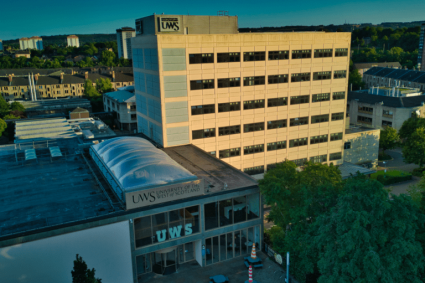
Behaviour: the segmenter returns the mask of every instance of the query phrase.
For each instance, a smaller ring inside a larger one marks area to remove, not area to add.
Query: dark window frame
[[[282,50],[278,51],[268,51],[268,60],[288,60],[289,58],[289,50]]]
[[[310,95],[301,95],[297,96],[291,96],[290,99],[290,105],[296,105],[301,104],[310,103]]]
[[[330,141],[335,141],[342,140],[343,138],[343,132],[339,132],[341,133],[334,133],[330,134]]]
[[[249,175],[253,175],[260,174],[264,173],[264,165],[260,165],[262,166],[258,166],[246,168],[244,169],[244,173],[245,173]]]
[[[334,71],[334,73],[333,78],[335,79],[339,79],[346,78],[347,76],[347,71],[345,70],[338,70]]]
[[[265,85],[265,76],[255,76],[251,77],[244,77],[243,80],[243,85],[246,86],[264,85]]]
[[[330,71],[323,71],[321,72],[314,72],[313,75],[313,81],[324,80],[330,80],[332,77],[332,72]]]
[[[192,133],[192,140],[199,139],[214,137],[216,137],[216,129],[214,128],[210,128],[206,129],[198,130],[193,130]]]
[[[214,63],[214,53],[196,53],[192,54],[189,54],[189,64],[207,64]]]
[[[213,79],[209,79],[205,80],[194,80],[190,81],[190,90],[197,90],[210,89],[214,89],[215,87],[215,80]]]
[[[244,124],[244,133],[254,132],[259,131],[263,131],[264,129],[265,123],[263,122],[260,122],[256,123]]]
[[[315,49],[314,52],[314,58],[326,58],[333,57],[333,49]]]
[[[287,97],[282,97],[280,98],[271,98],[267,100],[267,106],[268,108],[272,107],[287,106],[288,101]]]
[[[266,53],[265,51],[259,51],[255,52],[243,52],[243,60],[244,62],[261,61],[265,61]]]
[[[244,101],[243,108],[244,110],[259,109],[263,108],[265,107],[265,103],[264,99],[259,99],[261,100],[252,100]]]
[[[291,58],[294,59],[310,59],[312,54],[312,50],[310,49],[306,49],[302,50],[292,50],[291,54],[292,54]]]
[[[219,136],[223,136],[236,134],[240,134],[241,132],[241,126],[239,125],[232,125],[234,126],[219,127],[218,133],[219,131]]]
[[[309,124],[309,120],[308,116],[304,117],[292,118],[290,120],[290,127],[297,126],[307,125]]]
[[[240,62],[241,60],[240,52],[228,52],[226,53],[217,53],[217,63],[236,62]]]
[[[341,160],[342,158],[342,152],[336,152],[338,153],[333,153],[329,154],[329,161],[337,160]]]
[[[332,96],[332,100],[340,100],[345,99],[345,91],[343,92],[333,92]]]
[[[335,51],[335,57],[347,57],[348,55],[348,48],[336,48]]]
[[[314,163],[320,163],[327,162],[327,154],[323,154],[325,155],[322,155],[310,157],[310,161]]]
[[[328,122],[329,122],[329,114],[324,114],[320,115],[317,115],[311,116],[311,124],[321,123]]]
[[[277,142],[267,143],[267,151],[272,151],[282,149],[286,149],[287,143],[286,141],[281,141]]]
[[[310,139],[310,144],[327,143],[329,139],[328,138],[328,134],[324,134],[326,135],[311,136]]]
[[[330,93],[321,93],[319,94],[313,94],[312,97],[312,103],[319,102],[330,101]]]
[[[277,120],[269,121],[267,123],[267,130],[273,129],[286,128],[287,126],[287,119],[279,119],[281,120]]]
[[[336,113],[332,113],[331,116],[331,121],[336,121],[343,120],[344,118],[344,112],[340,112]]]
[[[279,75],[269,75],[268,78],[268,84],[273,84],[288,83],[288,75],[286,74],[283,74]]]
[[[241,156],[241,148],[239,147],[237,148],[233,148],[224,150],[220,150],[219,153],[219,157],[220,159],[224,158],[228,158],[232,157]]]
[[[225,88],[236,87],[240,87],[241,85],[241,79],[238,77],[234,77],[236,78],[225,78],[217,79],[217,88]]]
[[[310,82],[311,80],[311,73],[295,73],[291,74],[291,82]]]
[[[192,116],[199,115],[214,113],[215,113],[215,104],[209,104],[207,105],[203,105],[191,106],[191,114]]]
[[[260,153],[264,152],[264,144],[256,144],[258,145],[246,146],[244,148],[244,155],[247,155],[251,154]]]
[[[218,113],[228,112],[235,111],[241,111],[240,102],[230,102],[228,103],[219,103],[218,106]]]

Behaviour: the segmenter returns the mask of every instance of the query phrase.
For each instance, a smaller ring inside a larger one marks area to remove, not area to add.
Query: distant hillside
[[[79,37],[80,45],[81,46],[87,43],[101,42],[116,41],[116,35],[115,33],[113,34],[75,34]],[[53,45],[55,44],[59,46],[62,45],[66,45],[67,42],[66,39],[68,35],[55,35],[53,36],[41,36],[43,40],[43,44],[44,46]],[[19,39],[15,39],[17,40],[7,40],[3,41],[3,44],[6,45],[15,44],[19,44]]]

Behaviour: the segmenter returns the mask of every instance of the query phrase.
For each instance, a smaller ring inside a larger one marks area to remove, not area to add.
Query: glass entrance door
[[[178,256],[176,247],[173,248],[156,252],[153,253],[154,261],[154,263],[152,271],[158,274],[166,275],[171,274],[176,272],[178,268]]]

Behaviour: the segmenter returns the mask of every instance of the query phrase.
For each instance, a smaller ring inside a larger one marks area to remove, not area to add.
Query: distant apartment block
[[[3,51],[3,43],[1,39],[0,40],[0,51]]]
[[[373,67],[367,71],[363,75],[363,81],[365,82],[366,88],[379,87],[400,87],[417,88],[424,93],[425,89],[425,72],[421,71],[404,69],[400,69],[383,67]]]
[[[69,35],[71,36],[67,36],[67,46],[70,47],[80,47],[79,39],[78,36],[74,35]]]
[[[424,22],[421,26],[421,29],[419,41],[418,58],[418,70],[424,70],[425,66],[425,47],[424,49],[425,41],[425,24]]]
[[[136,20],[137,35],[132,41],[138,129],[165,147],[193,144],[220,159],[249,174],[260,174],[286,159],[300,165],[309,160],[325,163],[343,164],[343,138],[345,129],[346,103],[351,33],[302,32],[278,33],[238,33],[237,17],[166,15],[154,15]]]
[[[124,27],[116,30],[117,34],[117,38],[118,56],[120,58],[130,59],[132,58],[131,43],[131,38],[135,37],[136,35],[135,29],[128,27]]]
[[[38,36],[34,36],[30,38],[23,38],[19,39],[19,43],[20,47],[21,50],[34,49],[39,50],[43,50],[43,42],[41,37]]]

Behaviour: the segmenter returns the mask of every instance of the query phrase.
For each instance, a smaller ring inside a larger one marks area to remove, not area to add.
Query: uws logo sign
[[[173,227],[168,229],[169,238],[172,239],[181,237],[182,227],[184,226],[180,225],[177,225],[179,226]],[[166,229],[162,229],[164,230],[156,231],[156,233],[158,241],[159,242],[165,241],[166,237],[167,230]],[[185,235],[191,235],[192,233],[192,223],[187,223],[189,224],[185,224]]]
[[[168,18],[162,17],[164,18],[159,18],[159,31],[162,32],[176,32],[180,30],[180,19],[178,18]]]

